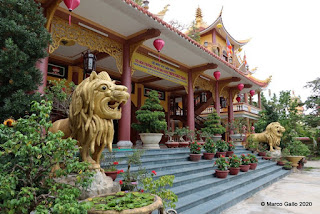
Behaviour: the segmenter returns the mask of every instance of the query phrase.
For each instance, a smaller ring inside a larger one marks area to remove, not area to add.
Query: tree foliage
[[[64,133],[60,132],[55,134],[47,131],[51,125],[49,118],[52,103],[43,101],[40,103],[34,102],[31,109],[32,114],[18,120],[13,127],[8,127],[0,123],[0,210],[6,213],[29,213],[34,210],[38,213],[85,213],[88,208],[88,204],[84,203],[78,203],[77,199],[81,193],[80,188],[86,188],[90,183],[90,176],[93,174],[87,170],[88,164],[79,161],[77,155],[78,149],[76,146],[77,141],[70,138],[66,139],[61,139]],[[57,179],[69,175],[72,172],[76,179],[74,186],[58,182]],[[55,179],[51,169],[58,164],[62,165],[60,170],[55,171]]]
[[[308,81],[305,87],[307,88],[311,88],[312,89],[312,93],[311,96],[308,97],[305,103],[306,108],[312,111],[311,112],[311,113],[307,115],[306,116],[305,120],[308,125],[312,127],[316,127],[320,126],[320,77],[319,77],[314,80],[309,82]]]
[[[163,112],[163,108],[160,104],[160,102],[158,92],[153,90],[149,92],[148,97],[143,105],[140,110],[136,111],[136,117],[139,123],[133,124],[132,125],[133,128],[137,130],[141,133],[158,133],[166,129],[167,125],[165,119],[165,113]]]
[[[207,119],[204,123],[205,128],[203,128],[200,130],[204,133],[206,133],[212,135],[219,134],[223,134],[226,130],[220,123],[220,117],[218,116],[216,111],[215,110],[210,114],[209,114]]]
[[[200,42],[200,35],[199,28],[197,28],[195,22],[193,22],[188,33],[188,36],[194,40],[198,42]]]
[[[0,122],[10,117],[18,118],[25,115],[25,112],[30,110],[31,101],[40,98],[38,94],[31,93],[41,84],[42,79],[41,72],[35,66],[37,61],[47,56],[46,49],[50,41],[50,35],[44,26],[46,21],[39,3],[33,0],[1,0],[0,5],[0,78]]]

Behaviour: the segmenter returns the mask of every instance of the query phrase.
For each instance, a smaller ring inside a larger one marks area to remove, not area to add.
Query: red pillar
[[[131,98],[130,96],[126,104],[122,106],[122,115],[120,120],[119,121],[119,141],[117,144],[118,147],[123,148],[131,148],[132,146],[132,142],[130,141],[131,119]],[[123,69],[121,79],[121,84],[127,87],[128,89],[128,93],[131,93],[131,78],[130,57],[130,47],[128,44],[124,44],[123,49]]]
[[[42,75],[42,83],[38,88],[38,93],[39,91],[42,95],[43,94],[45,93],[45,89],[47,84],[47,77],[48,65],[48,61],[49,57],[45,57],[45,58],[38,60],[36,64],[36,67],[41,71]]]
[[[261,96],[260,92],[256,93],[258,94],[258,108],[262,109],[261,108]]]
[[[188,92],[187,107],[187,125],[188,125],[190,130],[195,130],[194,110],[194,93],[192,85],[192,74],[190,70],[188,73]]]
[[[228,102],[229,100],[228,107],[228,121],[229,123],[233,123],[234,118],[233,105],[233,99],[232,92],[229,88],[229,97]],[[230,132],[230,134],[234,134],[232,133]]]
[[[216,81],[215,90],[215,108],[218,115],[219,117],[220,115],[220,101],[219,90],[219,86],[218,81]]]

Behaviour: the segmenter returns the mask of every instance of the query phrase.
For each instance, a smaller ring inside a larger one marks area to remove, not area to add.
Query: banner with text
[[[147,57],[141,54],[137,53],[134,53],[132,59],[132,69],[135,70],[150,74],[175,83],[185,86],[187,86],[188,81],[188,77],[186,73],[175,68],[171,66],[165,64],[153,59]]]

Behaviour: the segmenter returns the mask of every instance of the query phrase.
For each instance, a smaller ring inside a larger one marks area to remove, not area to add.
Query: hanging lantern
[[[80,2],[80,0],[64,0],[64,2],[70,13],[69,14],[69,24],[71,27],[71,12],[79,6]]]
[[[159,54],[159,62],[160,60],[160,52],[161,50],[164,46],[165,42],[161,39],[157,39],[155,40],[154,40],[153,44],[154,46],[157,50]]]
[[[220,75],[221,75],[220,71],[215,71],[213,74],[216,80],[219,80],[220,79]]]
[[[218,29],[222,28],[223,25],[220,23],[218,23],[217,26]]]
[[[244,88],[244,84],[241,83],[237,85],[237,87],[239,90],[240,91]]]
[[[241,99],[238,95],[236,99],[239,103],[241,100]]]
[[[255,90],[250,90],[250,92],[249,92],[252,97],[255,93]]]
[[[83,60],[84,72],[84,76],[83,80],[84,79],[88,76],[86,75],[92,74],[90,73],[96,69],[96,57],[92,52],[91,54],[89,49],[87,52],[83,53]]]

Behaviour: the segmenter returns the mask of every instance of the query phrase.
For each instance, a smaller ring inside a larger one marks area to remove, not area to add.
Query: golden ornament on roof
[[[220,23],[218,23],[217,26],[217,28],[220,28],[218,29],[222,28],[223,25]]]
[[[241,46],[239,49],[238,47],[238,52],[241,52],[242,50]]]

